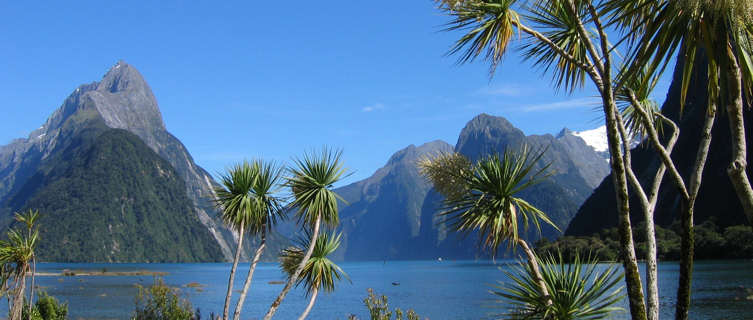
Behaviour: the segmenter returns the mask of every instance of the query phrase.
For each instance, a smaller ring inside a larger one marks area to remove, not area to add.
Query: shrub
[[[573,319],[599,319],[610,318],[613,312],[623,309],[612,306],[623,299],[621,283],[623,275],[616,265],[598,266],[596,259],[590,257],[582,260],[577,253],[573,258],[573,263],[564,263],[562,254],[556,256],[548,255],[543,258],[536,257],[540,268],[540,272],[550,296],[545,296],[538,284],[537,276],[529,264],[522,262],[510,271],[504,271],[509,278],[509,282],[500,282],[500,286],[495,286],[499,291],[491,291],[496,295],[502,297],[501,301],[512,308],[504,316],[514,319],[568,320]]]
[[[22,315],[22,319],[41,320],[63,320],[67,319],[68,307],[66,303],[61,303],[55,298],[49,295],[45,292],[39,292],[38,297],[31,310],[31,317],[29,317],[28,310],[28,302],[25,302]]]
[[[154,284],[147,289],[139,285],[139,292],[135,302],[136,306],[132,320],[196,320],[200,319],[200,314],[197,309],[196,315],[192,310],[192,306],[189,301],[178,296],[178,289],[167,286],[161,278],[156,278]]]
[[[364,299],[364,303],[369,310],[370,318],[372,320],[391,320],[393,314],[388,305],[388,299],[385,295],[377,296],[370,287],[368,290],[368,297]],[[398,308],[394,309],[395,320],[418,320],[421,318],[411,309],[405,312]]]

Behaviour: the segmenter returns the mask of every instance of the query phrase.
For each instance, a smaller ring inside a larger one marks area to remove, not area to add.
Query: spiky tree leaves
[[[541,267],[541,274],[551,295],[549,303],[541,298],[542,294],[537,283],[535,274],[528,265],[522,264],[505,273],[510,280],[511,284],[501,282],[492,293],[503,298],[502,302],[508,303],[513,309],[505,316],[512,319],[555,319],[559,320],[582,319],[587,319],[591,320],[608,318],[612,312],[623,310],[613,306],[623,299],[622,288],[619,284],[623,278],[623,274],[613,265],[598,265],[596,259],[588,258],[582,260],[577,254],[574,263],[564,265],[561,254],[557,259],[551,255],[542,258],[536,257]]]
[[[443,216],[451,229],[466,235],[473,231],[479,232],[479,242],[495,256],[501,243],[507,242],[511,247],[517,243],[527,256],[531,269],[536,273],[538,269],[537,262],[532,251],[524,240],[519,237],[518,225],[528,228],[530,223],[540,230],[540,220],[556,228],[558,227],[543,212],[518,196],[519,192],[541,181],[546,175],[548,164],[537,170],[536,166],[546,150],[542,150],[532,153],[525,145],[519,152],[505,151],[502,156],[495,154],[483,158],[472,165],[464,156],[457,154],[441,154],[432,158],[425,158],[418,163],[420,172],[431,181],[437,190],[445,196],[442,210],[439,214]],[[542,279],[538,277],[539,285],[545,299],[548,294]]]
[[[258,228],[262,222],[258,216],[255,216],[256,201],[253,196],[252,191],[259,174],[259,167],[248,162],[244,161],[229,168],[225,174],[221,175],[221,186],[215,188],[215,203],[221,210],[221,220],[239,234],[236,252],[230,274],[228,284],[222,319],[228,320],[230,304],[235,273],[239,261],[243,246],[243,241],[247,228]]]
[[[556,227],[547,215],[517,195],[523,190],[539,182],[546,176],[548,165],[535,169],[545,150],[534,152],[525,146],[518,152],[507,150],[501,155],[493,154],[483,158],[471,166],[469,161],[463,156],[458,154],[447,154],[425,159],[419,162],[420,172],[428,178],[444,198],[442,211],[439,215],[444,216],[449,226],[456,231],[465,234],[475,231],[479,231],[480,243],[495,255],[500,245],[506,241],[513,245],[520,239],[519,224],[526,228],[531,224],[539,230],[541,221]]]
[[[519,25],[520,17],[512,7],[517,0],[470,1],[444,0],[438,2],[441,9],[454,18],[447,26],[446,31],[459,30],[469,30],[466,34],[460,38],[450,50],[448,54],[459,54],[458,62],[462,63],[474,60],[480,56],[490,63],[490,75],[492,75],[501,61],[508,47],[510,40],[515,35],[515,26]]]
[[[333,292],[335,288],[335,283],[343,279],[349,279],[346,273],[336,264],[327,257],[337,250],[341,242],[341,234],[325,234],[319,236],[316,241],[313,252],[310,258],[303,269],[296,283],[297,286],[303,284],[306,290],[306,294],[310,296],[310,301],[307,307],[299,318],[299,320],[305,319],[315,303],[318,294],[321,289],[327,292]],[[288,277],[292,276],[304,257],[306,248],[310,247],[311,234],[307,232],[304,237],[298,239],[295,246],[283,250],[280,256],[280,264],[283,271]]]
[[[24,302],[25,286],[26,288],[25,277],[31,272],[32,286],[30,292],[33,296],[33,287],[35,268],[35,250],[39,240],[39,228],[36,223],[39,217],[39,211],[30,209],[22,213],[15,213],[15,220],[24,227],[20,229],[12,229],[7,232],[8,240],[4,241],[0,240],[0,262],[2,274],[2,289],[3,293],[8,293],[13,297],[10,306],[10,320],[21,320]],[[12,286],[6,282],[12,279]],[[32,301],[32,295],[28,301]]]
[[[338,200],[345,201],[332,190],[334,184],[343,178],[346,172],[341,161],[342,152],[324,148],[318,153],[314,152],[305,154],[302,158],[294,159],[296,167],[290,168],[288,180],[285,184],[290,187],[294,198],[290,206],[296,210],[296,217],[307,226],[314,227],[317,217],[321,215],[321,220],[331,227],[337,226],[339,222],[338,205]]]
[[[298,278],[305,267],[315,248],[322,221],[333,229],[339,222],[338,201],[345,201],[333,191],[333,185],[343,178],[346,172],[341,160],[342,152],[324,148],[319,152],[306,153],[302,158],[294,159],[296,167],[289,169],[286,185],[290,187],[294,198],[291,204],[292,209],[296,210],[296,215],[299,221],[303,223],[304,227],[312,230],[311,242],[299,264],[290,277],[282,290],[270,307],[264,318],[268,320],[272,318],[279,306]]]
[[[533,1],[530,5],[526,18],[537,30],[541,30],[541,34],[567,53],[567,57],[556,51],[548,44],[532,36],[528,36],[523,46],[524,51],[523,57],[542,67],[545,74],[551,72],[555,88],[563,88],[571,92],[584,86],[587,77],[586,70],[579,66],[588,64],[588,50],[578,31],[581,21],[578,17],[587,17],[587,8],[582,1],[577,2],[575,10],[578,14],[573,14],[573,9],[566,1]],[[572,61],[573,57],[577,61]]]
[[[260,160],[254,160],[251,165],[256,173],[256,177],[252,185],[250,195],[253,204],[250,221],[253,221],[246,228],[251,235],[258,235],[261,241],[250,263],[251,263],[240,297],[237,303],[233,318],[236,320],[240,319],[240,315],[252,280],[255,269],[266,246],[266,238],[267,234],[276,224],[281,219],[285,219],[285,210],[279,195],[282,172],[282,167],[273,162],[267,162]]]

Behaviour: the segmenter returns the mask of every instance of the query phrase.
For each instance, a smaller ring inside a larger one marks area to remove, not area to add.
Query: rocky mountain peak
[[[125,91],[141,91],[148,90],[148,86],[140,73],[133,67],[121,59],[108,71],[98,85],[97,90],[102,91],[107,91],[114,93]]]
[[[393,164],[408,162],[412,165],[419,160],[419,157],[426,155],[431,155],[440,152],[452,152],[453,146],[442,140],[437,140],[428,142],[418,146],[412,144],[392,155],[388,162],[388,165]]]
[[[87,92],[88,97],[102,116],[109,127],[124,129],[135,133],[145,140],[150,140],[147,136],[156,131],[164,131],[165,128],[157,102],[150,88],[137,69],[121,60],[111,68],[97,85],[96,90]]]
[[[488,130],[490,127],[500,131],[509,132],[520,132],[520,130],[518,129],[504,117],[494,116],[485,113],[481,113],[468,122],[466,126],[462,131],[469,131]]]

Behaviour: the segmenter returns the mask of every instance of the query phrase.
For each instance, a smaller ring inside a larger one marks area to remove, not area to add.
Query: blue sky
[[[457,65],[454,57],[443,56],[459,33],[440,32],[446,20],[430,1],[252,1],[242,2],[208,1],[180,1],[128,2],[90,1],[35,3],[11,1],[0,2],[0,144],[6,144],[40,126],[78,85],[98,80],[121,58],[138,69],[149,83],[159,103],[168,130],[185,144],[199,165],[214,173],[239,160],[258,157],[286,161],[302,152],[325,145],[343,149],[346,166],[355,172],[346,182],[352,182],[369,176],[400,148],[439,139],[454,144],[461,129],[474,116],[483,112],[507,118],[527,134],[555,134],[565,126],[578,131],[601,126],[600,113],[593,110],[595,93],[590,86],[572,95],[552,90],[550,78],[523,60],[512,50],[491,80],[485,62]],[[669,84],[664,80],[656,90],[662,101]]]

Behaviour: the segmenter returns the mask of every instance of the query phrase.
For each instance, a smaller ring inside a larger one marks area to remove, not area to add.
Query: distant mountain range
[[[526,190],[521,196],[547,213],[563,232],[582,202],[590,195],[593,189],[608,173],[608,166],[602,155],[571,131],[565,129],[558,135],[533,135],[527,136],[504,118],[481,114],[470,121],[461,132],[455,147],[443,141],[433,141],[417,147],[412,145],[394,154],[384,167],[377,170],[371,177],[336,190],[350,204],[341,209],[341,227],[345,236],[344,245],[337,253],[347,260],[420,259],[435,259],[439,257],[458,259],[485,257],[488,253],[481,252],[472,236],[465,239],[454,233],[448,231],[447,226],[436,216],[442,199],[424,178],[419,175],[416,164],[421,157],[434,155],[439,152],[459,152],[474,160],[494,152],[502,152],[507,148],[517,149],[525,144],[537,149],[548,148],[539,166],[551,163],[552,177],[545,181]],[[541,235],[531,229],[523,236],[534,241],[542,236],[552,239],[558,237],[562,232],[550,227],[544,227]]]
[[[42,210],[42,243],[39,249],[40,260],[95,262],[218,261],[231,259],[237,235],[223,226],[212,203],[214,179],[195,163],[185,146],[166,129],[154,94],[136,69],[121,60],[107,72],[101,81],[79,86],[48,119],[41,127],[24,139],[18,139],[0,148],[0,228],[13,224],[12,213],[29,207]],[[436,216],[441,199],[417,170],[416,163],[421,157],[442,152],[457,151],[473,159],[526,144],[536,148],[548,148],[542,163],[551,163],[552,178],[526,191],[523,197],[547,212],[562,230],[569,222],[580,205],[609,171],[601,149],[602,136],[589,132],[572,132],[565,129],[557,135],[526,135],[503,118],[482,114],[469,121],[454,146],[440,140],[408,147],[396,153],[370,177],[336,190],[348,202],[340,208],[344,238],[338,257],[351,260],[372,259],[473,258],[481,255],[473,239],[463,239],[448,230]],[[297,229],[290,222],[282,225],[270,238],[265,260],[272,260]],[[553,228],[544,228],[542,235],[550,239],[561,233]],[[251,239],[244,248],[245,259],[257,240]],[[540,235],[529,231],[526,238],[537,239]]]

